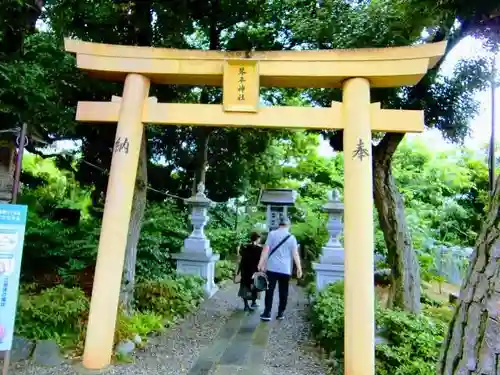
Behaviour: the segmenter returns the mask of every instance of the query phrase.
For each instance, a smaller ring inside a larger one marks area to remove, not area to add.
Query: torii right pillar
[[[374,303],[373,262],[374,240],[371,138],[370,84],[368,80],[363,78],[353,78],[345,81],[343,87],[342,119],[344,127],[343,143],[344,153],[344,234],[345,260],[344,290],[345,296],[345,375],[373,375],[375,371],[374,338],[375,332]]]

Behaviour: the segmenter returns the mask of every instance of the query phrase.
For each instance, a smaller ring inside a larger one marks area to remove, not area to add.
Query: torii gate
[[[77,121],[118,123],[101,230],[83,361],[84,368],[101,369],[110,363],[128,228],[141,142],[143,124],[184,125],[252,128],[344,129],[344,133],[345,279],[345,373],[351,375],[373,375],[375,366],[374,349],[374,303],[373,260],[374,238],[372,184],[371,132],[422,132],[424,128],[423,111],[382,110],[379,103],[370,103],[370,87],[397,87],[414,85],[434,66],[444,53],[446,42],[418,46],[375,49],[307,51],[232,52],[170,49],[99,44],[65,39],[66,51],[76,53],[78,67],[95,76],[107,79],[124,81],[123,98],[113,97],[111,102],[78,102]],[[330,108],[296,107],[259,107],[259,88],[266,87],[327,88],[342,87],[343,103],[333,102]],[[150,83],[223,86],[223,105],[158,103],[155,98],[148,98]]]

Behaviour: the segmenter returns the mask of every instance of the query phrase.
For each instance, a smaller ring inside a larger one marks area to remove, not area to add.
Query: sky
[[[491,96],[491,89],[488,88],[486,91],[478,93],[476,97],[480,104],[480,111],[478,115],[470,120],[471,136],[465,142],[465,146],[476,149],[481,147],[489,142],[491,125],[491,111],[492,107]],[[467,37],[458,44],[448,55],[441,68],[441,72],[445,75],[450,75],[458,61],[480,55],[492,58],[492,54],[487,52],[482,46],[481,42],[471,37]],[[419,139],[428,144],[432,144],[436,150],[445,150],[456,146],[449,143],[444,140],[439,131],[435,130],[427,130],[423,133],[419,134],[407,134],[408,139]],[[500,142],[500,87],[495,90],[495,126],[495,136],[496,142]],[[319,147],[319,151],[320,155],[327,156],[332,155],[333,152],[327,141],[323,140]],[[500,52],[496,57],[497,63],[497,67],[500,68]]]

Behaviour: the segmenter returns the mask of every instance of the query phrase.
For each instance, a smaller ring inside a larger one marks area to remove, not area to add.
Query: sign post
[[[0,351],[5,353],[2,375],[6,375],[9,366],[10,356],[10,352],[12,345],[18,295],[20,273],[25,231],[27,212],[27,206],[23,205],[0,204]]]

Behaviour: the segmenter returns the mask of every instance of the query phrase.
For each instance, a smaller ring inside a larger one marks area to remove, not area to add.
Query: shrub
[[[88,220],[83,221],[76,227],[67,226],[59,222],[38,216],[36,212],[29,212],[23,254],[22,280],[30,281],[44,274],[59,275],[64,282],[71,283],[74,275],[95,261],[99,230],[95,222]]]
[[[307,296],[309,298],[316,296],[317,292],[316,283],[315,281],[308,282],[304,289]]]
[[[443,302],[436,299],[432,297],[424,290],[421,293],[421,298],[420,300],[423,304],[435,307],[439,307],[443,306]]]
[[[425,314],[428,316],[441,321],[447,324],[449,324],[453,318],[454,310],[448,306],[444,305],[442,306],[425,306],[424,309]]]
[[[337,283],[333,283],[318,295],[313,304],[311,311],[311,316],[312,332],[320,346],[329,353],[333,353],[334,357],[339,357],[343,355],[344,321],[344,302],[342,293],[339,293],[339,287]]]
[[[376,308],[376,321],[382,336],[388,340],[388,344],[379,344],[376,348],[376,375],[434,375],[442,341],[444,337],[446,326],[442,319],[438,319],[423,315],[417,316],[405,312]],[[343,288],[341,282],[331,285],[319,294],[313,304],[311,311],[311,317],[312,331],[318,343],[322,348],[333,356],[332,366],[336,374],[343,372],[342,368],[344,344],[344,313]]]
[[[232,258],[237,255],[237,248],[239,244],[247,240],[248,234],[241,232],[235,232],[234,230],[227,228],[208,228],[205,235],[209,238],[211,246],[214,252],[220,254],[221,259],[225,260],[229,258]]]
[[[28,282],[35,280],[44,286],[51,286],[55,283],[63,283],[67,286],[75,286],[75,277],[78,273],[95,264],[95,260],[100,226],[100,220],[95,218],[82,220],[78,226],[69,226],[42,216],[31,209],[28,213],[28,218],[23,257],[22,280]],[[175,272],[175,263],[171,258],[171,253],[179,252],[185,239],[189,234],[187,220],[187,211],[179,209],[175,204],[167,201],[160,204],[152,204],[148,205],[144,218],[138,246],[136,273],[137,279],[158,279]],[[45,276],[49,276],[49,280],[45,280]]]
[[[305,217],[305,221],[303,222],[294,223],[291,230],[296,237],[298,242],[300,245],[301,256],[303,265],[304,276],[301,282],[303,285],[307,284],[314,279],[314,272],[312,269],[312,263],[316,261],[320,256],[322,247],[326,244],[328,238],[328,234],[326,230],[326,219],[324,214],[320,214],[313,212],[308,212]]]
[[[40,294],[36,295],[21,293],[19,301],[19,305],[16,317],[16,334],[27,338],[36,340],[43,339],[52,339],[65,348],[79,341],[81,332],[87,318],[89,306],[89,301],[82,290],[78,288],[67,288],[63,286],[55,286],[57,287],[43,290]]]
[[[389,340],[389,344],[383,344],[376,347],[376,360],[377,358],[376,371],[377,375],[404,375],[408,374],[417,375],[433,375],[437,372],[435,366],[439,358],[440,349],[446,330],[446,325],[441,321],[432,319],[424,315],[416,316],[401,311],[379,310],[377,316],[377,324],[383,329],[385,337]]]
[[[115,336],[115,342],[119,342],[128,339],[133,339],[137,334],[142,338],[153,332],[163,331],[165,327],[164,324],[164,320],[162,316],[153,312],[137,312],[130,316],[125,315],[120,309],[118,316]]]
[[[137,284],[135,292],[136,302],[137,309],[142,312],[153,312],[158,314],[167,319],[174,319],[194,310],[203,298],[203,290],[202,286],[204,282],[201,278],[181,276],[168,277],[158,280],[145,281]]]
[[[160,204],[156,203],[148,204],[146,212],[144,216],[140,239],[139,238],[136,268],[136,275],[139,280],[161,279],[167,275],[175,273],[175,262],[171,258],[171,254],[179,252],[182,247],[184,239],[189,235],[187,220],[188,215],[186,210],[180,208],[172,202],[166,201]]]
[[[216,263],[215,270],[215,282],[219,283],[220,282],[226,280],[232,280],[237,269],[238,265],[234,262],[226,260],[221,260]]]
[[[78,288],[68,288],[60,285],[53,288],[43,290],[38,294],[34,294],[39,287],[32,284],[26,284],[21,287],[21,292],[16,320],[16,334],[33,340],[50,339],[54,340],[65,349],[72,349],[81,350],[86,328],[86,324],[89,310],[89,301],[82,290]],[[138,335],[142,337],[152,332],[161,331],[170,323],[196,308],[203,297],[203,279],[191,277],[170,277],[159,280],[142,282],[137,284],[135,296],[138,311],[131,316],[127,316],[120,310],[118,314],[115,336],[116,342],[126,339],[131,339]]]

